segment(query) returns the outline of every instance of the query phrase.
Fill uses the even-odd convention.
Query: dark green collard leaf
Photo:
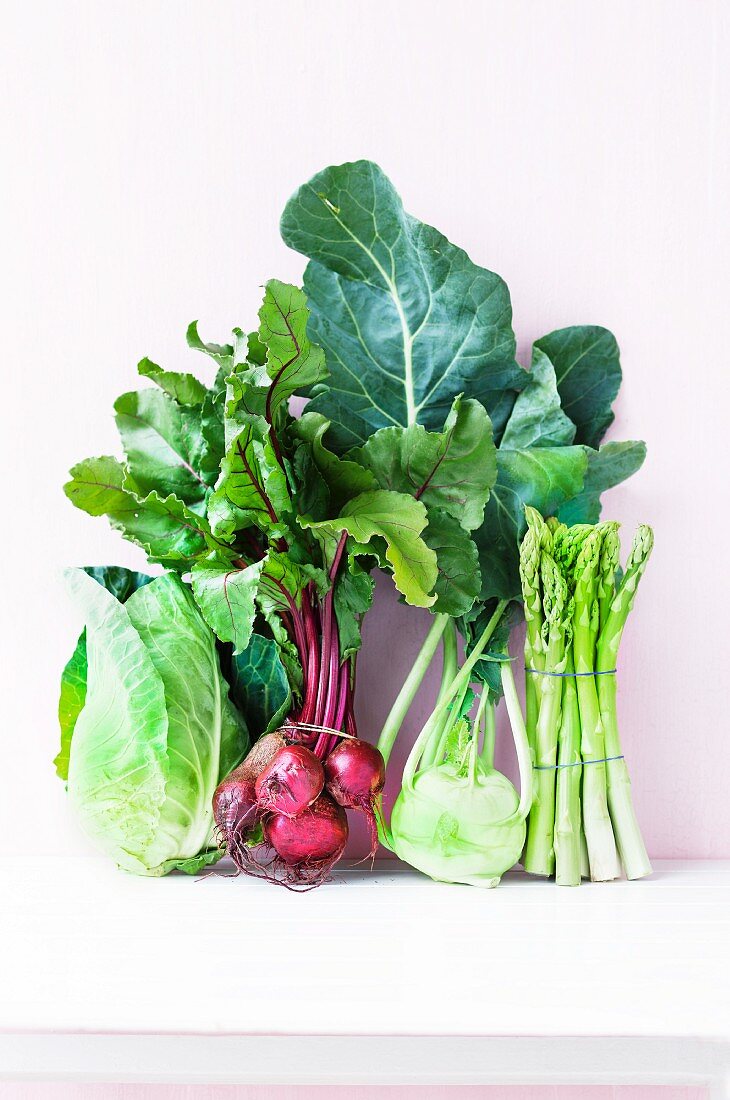
[[[242,569],[218,560],[207,560],[196,563],[192,570],[192,586],[196,601],[207,623],[221,641],[233,643],[235,655],[245,650],[251,637],[256,611],[255,598],[264,562],[260,561]]]
[[[468,533],[450,515],[429,509],[429,523],[423,534],[424,540],[430,548],[436,552],[438,573],[435,589],[436,601],[431,610],[435,613],[444,613],[457,617],[467,613],[480,593],[481,580],[477,547]]]
[[[361,464],[360,460],[353,461],[338,456],[324,444],[324,437],[330,427],[330,422],[319,414],[306,411],[302,417],[292,423],[290,430],[292,436],[307,443],[311,451],[312,459],[327,489],[330,514],[339,512],[349,500],[362,493],[379,488],[375,475]],[[302,504],[301,513],[311,514],[311,510]]]
[[[195,465],[202,448],[200,409],[188,409],[179,405],[165,393],[159,390],[148,389],[124,394],[115,401],[116,420],[132,477],[142,493],[157,491],[161,496],[175,495],[188,505],[204,500],[209,486]]]
[[[277,727],[288,713],[291,705],[291,693],[285,669],[282,663],[276,641],[254,633],[244,651],[232,658],[230,674],[232,699],[245,719],[253,740]]]
[[[553,364],[545,353],[535,346],[532,353],[532,366],[527,385],[517,397],[503,434],[500,446],[505,449],[517,449],[569,445],[573,442],[576,432],[575,424],[563,412]]]
[[[458,521],[465,530],[477,528],[482,523],[485,505],[496,478],[496,455],[489,418],[480,402],[457,397],[441,432],[430,432],[418,424],[405,428],[397,427],[380,429],[363,446],[350,453],[353,459],[372,470],[381,488],[403,492],[423,501],[431,513],[436,510],[444,511]]]
[[[68,777],[68,765],[73,731],[86,699],[87,669],[86,634],[85,629],[79,637],[74,652],[64,668],[61,679],[58,713],[61,736],[60,750],[54,761],[57,775],[65,781]],[[84,572],[109,591],[120,602],[124,602],[134,591],[153,580],[150,576],[118,566],[84,566]]]
[[[325,350],[330,376],[326,389],[315,397],[310,408],[333,420],[333,444],[340,453],[365,442],[378,428],[419,423],[430,429],[440,429],[457,394],[464,392],[482,401],[490,414],[504,414],[504,392],[521,389],[525,374],[515,361],[515,340],[511,325],[511,306],[507,287],[497,275],[474,264],[465,253],[436,230],[407,214],[392,184],[378,166],[366,160],[325,169],[298,190],[286,206],[280,227],[286,244],[311,258],[303,284],[311,314],[309,333]]]
[[[267,398],[267,420],[271,421],[274,412],[297,392],[323,381],[328,376],[323,349],[311,342],[307,334],[308,311],[306,296],[299,288],[272,279],[267,284],[263,303],[259,312],[260,326],[258,335],[260,342],[266,349],[266,370],[271,382]]]
[[[611,408],[621,382],[621,371],[618,346],[612,332],[599,326],[572,326],[551,333],[536,341],[535,347],[547,355],[554,367],[563,410],[577,427],[575,442],[596,448],[614,418]]]
[[[137,495],[124,467],[114,457],[102,456],[82,461],[71,469],[71,479],[64,487],[64,491],[73,504],[93,516],[106,515],[113,527],[121,531],[125,537],[141,546],[152,560],[177,569],[210,551],[208,522],[172,495],[164,499],[154,492],[144,496]]]
[[[385,556],[393,572],[393,579],[397,589],[403,594],[407,603],[416,606],[431,606],[435,601],[435,596],[431,594],[437,579],[436,554],[426,544],[421,536],[428,520],[424,504],[404,494],[381,490],[361,494],[348,503],[337,518],[315,523],[303,517],[299,520],[303,527],[312,529],[316,536],[324,545],[325,558],[329,561],[332,556],[332,548],[345,530],[363,548],[373,539],[383,539],[386,545]]]
[[[138,363],[138,373],[154,382],[180,405],[187,406],[200,406],[203,402],[207,391],[205,386],[193,374],[167,371],[145,357]]]
[[[583,488],[577,496],[563,504],[558,510],[557,515],[562,522],[571,525],[582,523],[592,524],[599,521],[601,510],[600,496],[604,491],[617,485],[635,473],[642,465],[646,455],[646,444],[640,441],[608,442],[596,450],[586,448],[587,466]]]
[[[581,492],[587,464],[586,449],[576,446],[555,448],[540,448],[512,451],[499,449],[497,453],[497,480],[485,510],[484,524],[473,536],[478,548],[482,578],[481,600],[493,597],[519,600],[521,591],[519,576],[519,545],[526,528],[524,509],[527,504],[533,506],[543,515],[552,515],[566,502]]]
[[[333,597],[335,614],[338,626],[341,659],[345,660],[361,648],[361,618],[372,605],[375,583],[373,577],[361,567],[355,558],[351,557],[346,568],[340,571],[335,584]]]

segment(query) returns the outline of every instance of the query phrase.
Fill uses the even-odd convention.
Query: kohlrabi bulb
[[[486,887],[496,886],[502,874],[516,863],[523,848],[526,828],[524,818],[517,815],[519,800],[516,790],[505,776],[477,760],[474,775],[463,774],[451,763],[436,764],[417,773],[410,788],[405,784],[393,808],[391,825],[395,851],[399,857],[435,880]]]

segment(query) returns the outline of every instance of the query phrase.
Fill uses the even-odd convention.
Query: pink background
[[[413,213],[436,225],[509,283],[522,362],[533,339],[567,323],[603,323],[619,337],[625,376],[613,438],[644,437],[650,450],[644,471],[607,497],[605,514],[623,521],[627,539],[638,521],[653,523],[658,541],[619,658],[621,720],[640,819],[654,857],[730,857],[730,740],[727,729],[727,541],[728,153],[728,6],[719,0],[615,0],[611,3],[439,0],[250,4],[172,0],[116,5],[13,0],[4,9],[1,66],[12,94],[0,121],[0,143],[13,154],[5,201],[0,299],[5,307],[0,447],[7,489],[2,559],[3,792],[0,807],[2,836],[40,854],[63,855],[85,850],[49,761],[55,754],[57,677],[80,627],[57,582],[61,564],[112,561],[143,567],[142,557],[104,525],[72,510],[59,489],[72,462],[116,447],[111,402],[134,383],[134,364],[145,354],[166,366],[206,372],[205,362],[185,350],[184,329],[196,317],[206,338],[223,340],[233,324],[251,325],[266,278],[300,279],[303,260],[285,249],[277,234],[278,215],[292,190],[323,165],[366,155],[383,164]],[[362,732],[374,737],[428,626],[428,614],[404,609],[383,585],[366,629],[358,692]],[[405,724],[404,747],[419,727],[433,693],[433,679]],[[463,1090],[459,1096],[557,1096],[553,1090]],[[294,1090],[250,1090],[238,1096],[293,1100]],[[511,772],[513,755],[502,724],[497,759]],[[44,1088],[6,1086],[4,1097],[46,1097]],[[613,1095],[610,1090],[580,1088],[583,1100]],[[91,1094],[68,1086],[59,1092],[66,1100]],[[441,1089],[399,1092],[431,1100]]]

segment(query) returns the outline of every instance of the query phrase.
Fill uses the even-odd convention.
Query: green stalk
[[[406,762],[403,774],[403,786],[412,787],[413,781],[422,752],[429,741],[442,716],[446,713],[448,706],[471,681],[472,670],[480,658],[497,626],[508,604],[508,600],[500,600],[485,629],[443,697],[436,705],[413,746]]]
[[[606,672],[616,667],[619,646],[626,620],[633,606],[637,588],[653,546],[653,533],[649,527],[642,525],[637,530],[622,582],[605,615],[597,646],[597,671]],[[636,879],[650,874],[652,869],[634,810],[629,774],[624,758],[608,761],[608,802],[619,851],[627,878]],[[621,757],[622,753],[618,726],[616,702],[617,685],[615,675],[604,674],[598,677],[598,697],[605,734],[606,757]]]
[[[502,686],[516,750],[520,777],[520,799],[515,816],[523,820],[529,815],[533,799],[533,773],[532,758],[526,732],[526,728],[509,659],[502,661],[500,668]]]
[[[442,635],[450,619],[445,613],[434,616],[434,621],[414,663],[383,725],[377,746],[387,764],[399,731],[433,658]]]
[[[487,701],[484,712],[484,734],[481,758],[484,765],[490,769],[494,767],[494,757],[496,737],[496,725],[495,706],[489,701]],[[489,694],[485,688],[485,695]]]
[[[575,598],[573,651],[575,670],[579,675],[576,682],[581,725],[581,753],[584,761],[582,786],[583,794],[583,817],[592,881],[605,881],[618,877],[620,870],[614,835],[608,808],[606,767],[604,763],[589,763],[606,757],[604,733],[594,673],[596,660],[595,645],[598,629],[597,572],[602,532],[596,529],[583,542],[575,567]]]
[[[541,686],[539,711],[534,744],[535,774],[534,779],[535,795],[529,818],[527,840],[524,852],[523,867],[528,873],[549,876],[553,873],[555,864],[554,845],[556,762],[562,681],[558,675],[546,675],[539,678],[545,682]],[[544,550],[541,559],[541,574],[544,618],[543,637],[546,644],[545,659],[545,672],[560,673],[564,670],[565,645],[564,630],[564,612],[568,601],[566,583],[552,556]]]
[[[436,703],[440,702],[447,691],[458,669],[458,656],[456,626],[452,618],[450,619],[442,636],[442,674],[440,687]],[[427,767],[440,760],[439,748],[449,726],[448,713],[442,717],[441,725],[435,729],[431,740],[425,749],[422,758],[422,766]]]
[[[567,675],[563,681],[558,759],[559,767],[557,771],[554,841],[556,872],[556,881],[558,885],[577,886],[581,881],[581,783],[580,718],[575,678]],[[569,647],[564,671],[568,674],[574,672],[572,653]]]

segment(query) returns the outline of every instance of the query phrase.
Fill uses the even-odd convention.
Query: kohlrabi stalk
[[[608,808],[607,791],[605,740],[595,676],[596,646],[599,613],[597,597],[597,574],[602,534],[595,528],[583,541],[575,565],[575,599],[573,650],[581,726],[581,750],[583,761],[583,819],[589,858],[591,878],[595,881],[605,881],[618,877],[620,870],[614,835]]]
[[[458,652],[456,628],[454,621],[450,618],[442,636],[442,674],[437,703],[441,700],[448,690],[458,668]],[[442,716],[440,726],[435,729],[430,743],[426,746],[422,758],[423,767],[435,762],[449,722],[448,712]]]
[[[633,606],[638,584],[644,571],[653,546],[653,533],[650,527],[643,525],[637,529],[622,581],[604,611],[597,649],[597,672],[605,673],[597,677],[599,703],[605,738],[605,756],[618,758],[607,762],[608,800],[616,841],[627,878],[636,879],[650,874],[652,869],[635,815],[627,766],[622,756],[616,709],[616,677],[608,672],[615,669],[619,646],[626,619]]]

